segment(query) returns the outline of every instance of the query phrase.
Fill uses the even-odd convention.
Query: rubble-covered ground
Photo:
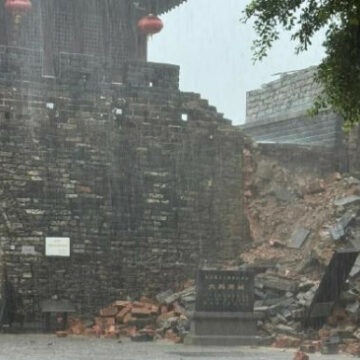
[[[360,205],[360,180],[351,176],[334,173],[321,177],[314,172],[305,172],[301,168],[296,171],[284,168],[275,161],[254,151],[245,153],[247,159],[246,200],[247,210],[253,242],[253,249],[241,255],[241,259],[246,263],[250,264],[277,265],[279,272],[297,274],[306,272],[308,277],[313,277],[318,280],[318,269],[312,265],[317,262],[319,266],[327,265],[335,248],[344,247],[352,247],[360,245],[360,220],[358,216]]]
[[[70,337],[63,339],[56,338],[52,335],[24,335],[20,336],[6,335],[0,335],[0,360],[74,360],[106,360],[110,359],[129,360],[188,360],[207,359],[226,360],[231,359],[254,360],[285,360],[292,359],[294,351],[283,351],[276,349],[252,348],[243,347],[239,348],[205,347],[207,348],[170,344],[172,343],[160,342],[135,344],[125,341],[119,343],[113,340],[95,339],[90,338]],[[327,360],[334,359],[334,356],[327,356],[315,354],[311,356],[311,360]],[[336,360],[343,360],[350,359],[348,356],[343,355],[336,356]]]
[[[246,207],[253,244],[232,261],[220,267],[226,269],[242,267],[255,269],[255,311],[263,313],[263,319],[257,323],[261,333],[272,339],[272,347],[296,349],[309,354],[321,353],[326,354],[348,354],[360,356],[360,260],[356,261],[342,294],[329,314],[320,330],[303,329],[303,321],[326,268],[336,249],[360,248],[360,180],[347,174],[333,173],[321,176],[315,171],[285,167],[253,148],[244,152],[246,169],[245,185]],[[134,342],[147,342],[155,340],[163,340],[181,344],[189,331],[191,315],[194,309],[195,297],[194,279],[190,280],[182,289],[170,289],[157,295],[154,299],[144,298],[129,301],[121,299],[100,310],[98,316],[88,321],[81,319],[71,319],[68,331],[57,333],[60,338],[74,335],[110,339],[130,339]],[[306,360],[300,356],[296,360]]]
[[[265,317],[258,325],[267,334],[274,337],[274,347],[300,347],[307,352],[345,352],[355,355],[360,355],[359,298],[360,290],[358,278],[360,269],[359,260],[357,260],[344,287],[344,292],[320,331],[303,331],[302,322],[328,264],[336,249],[360,248],[360,180],[350,175],[335,173],[320,176],[317,172],[294,167],[288,168],[282,166],[276,161],[257,151],[256,147],[245,151],[246,169],[246,204],[253,244],[250,249],[240,255],[234,265],[253,266],[257,272],[255,283],[255,310],[263,313]]]

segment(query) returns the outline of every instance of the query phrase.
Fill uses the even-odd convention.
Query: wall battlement
[[[63,83],[71,85],[78,83],[85,85],[89,84],[97,87],[104,83],[114,83],[112,69],[104,58],[92,55],[61,53],[55,58],[54,67],[56,70],[53,76],[49,76],[44,73],[43,62],[43,55],[42,51],[24,48],[0,46],[0,80],[13,81],[23,81],[42,82],[46,79],[56,79],[59,84]],[[125,62],[121,67],[121,76],[115,82],[133,86],[144,86],[164,88],[170,88],[178,90],[179,86],[179,67],[175,65],[153,63],[138,61]]]

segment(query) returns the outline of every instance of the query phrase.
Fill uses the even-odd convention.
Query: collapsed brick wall
[[[125,68],[125,84],[114,84],[99,81],[96,71],[87,70],[88,77],[75,76],[79,71],[68,62],[69,70],[57,79],[41,78],[40,63],[33,62],[33,71],[26,72],[22,67],[11,68],[4,61],[11,55],[0,57],[0,187],[1,218],[0,223],[0,241],[9,278],[22,296],[27,317],[39,314],[39,301],[54,295],[72,300],[81,312],[92,312],[116,298],[152,294],[179,284],[194,274],[199,266],[230,258],[248,242],[248,228],[243,209],[242,153],[243,135],[196,94],[178,92],[178,67],[168,65],[133,63]],[[45,236],[63,236],[71,238],[71,258],[48,258],[44,256]],[[21,63],[28,54],[17,54],[16,60]]]

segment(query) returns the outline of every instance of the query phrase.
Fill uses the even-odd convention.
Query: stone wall
[[[335,156],[333,150],[330,148],[322,146],[308,146],[292,144],[286,144],[264,143],[258,145],[261,154],[278,162],[280,166],[295,172],[300,172],[322,176],[327,175],[339,170],[339,157]]]
[[[330,109],[321,112],[316,116],[312,117],[308,115],[308,110],[313,106],[313,101],[320,92],[322,88],[312,80],[317,67],[312,67],[292,73],[284,74],[277,80],[264,85],[261,89],[250,91],[247,95],[247,115],[246,124],[240,127],[244,132],[271,152],[276,157],[280,156],[284,160],[293,158],[294,153],[304,154],[302,149],[310,149],[316,159],[321,159],[322,164],[324,159],[329,159],[328,167],[343,172],[359,173],[360,169],[359,155],[360,147],[360,139],[358,126],[347,135],[342,128],[343,122],[342,118]],[[313,163],[311,155],[307,164],[301,159],[297,159],[299,166],[313,166],[317,172],[317,165]]]
[[[275,121],[259,121],[252,123],[248,123],[240,127],[257,142],[264,143],[280,143],[295,144],[309,146],[320,146],[333,147],[338,145],[342,137],[342,121],[337,115],[329,111],[325,111],[314,117],[311,117],[307,115]]]
[[[288,144],[287,151],[309,147],[313,147],[317,157],[330,159],[328,166],[337,170],[346,172],[350,170],[349,165],[348,151],[346,145],[346,137],[342,129],[343,122],[342,118],[330,109],[322,111],[316,116],[310,116],[307,111],[312,108],[314,100],[321,92],[321,86],[314,81],[314,76],[316,72],[316,67],[311,67],[306,69],[281,75],[280,79],[264,85],[261,89],[250,91],[247,95],[247,115],[246,124],[240,127],[258,143],[271,144]],[[279,149],[283,147],[273,145],[272,149]],[[306,165],[300,160],[301,166]],[[334,155],[328,156],[329,151]],[[320,150],[327,147],[329,150]],[[313,160],[309,159],[309,165]],[[281,154],[276,150],[277,155]]]
[[[12,55],[20,65],[27,56],[41,56],[33,52],[12,54],[8,48],[6,55],[0,56],[0,173],[0,239],[9,278],[22,296],[28,318],[39,315],[39,301],[54,295],[72,300],[82,313],[91,312],[117,298],[150,294],[172,287],[193,276],[197,268],[204,263],[214,263],[233,257],[249,240],[247,223],[243,209],[242,163],[243,135],[197,94],[178,92],[179,67],[168,65],[133,63],[124,68],[124,83],[110,83],[105,68],[102,82],[92,68],[102,66],[93,62],[89,70],[83,63],[82,72],[68,60],[68,71],[61,72],[58,78],[41,78],[41,63],[33,62],[31,71],[7,61]],[[51,258],[44,255],[45,240],[47,236],[71,237],[71,258]]]
[[[346,157],[348,162],[349,170],[349,171],[357,176],[360,176],[360,155],[359,157],[360,151],[360,126],[358,125],[347,134],[346,134],[345,138],[345,142],[347,151]]]
[[[304,116],[312,106],[315,98],[320,92],[321,88],[318,84],[314,82],[314,75],[317,67],[312,67],[291,73],[282,74],[279,79],[263,85],[261,89],[254,90],[247,93],[246,123],[263,122],[272,122]]]
[[[321,86],[314,81],[314,75],[316,71],[316,67],[311,67],[306,69],[281,75],[280,79],[274,81],[266,84],[260,89],[248,92],[247,95],[247,107],[246,124],[242,127],[246,133],[258,142],[295,144],[307,146],[334,147],[338,146],[342,141],[342,120],[336,114],[329,110],[321,112],[318,116],[312,117],[308,116],[308,110],[312,108],[314,100],[321,91]]]

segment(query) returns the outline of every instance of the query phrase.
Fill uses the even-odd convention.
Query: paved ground
[[[164,342],[148,343],[133,343],[126,341],[120,344],[115,340],[72,338],[59,339],[51,335],[6,335],[0,334],[0,360],[118,360],[200,360],[204,359],[225,360],[237,359],[248,360],[292,360],[294,351],[280,351],[272,349],[262,348],[204,348],[176,345]],[[310,360],[349,360],[351,357],[341,356],[324,356],[315,354],[310,356]]]

